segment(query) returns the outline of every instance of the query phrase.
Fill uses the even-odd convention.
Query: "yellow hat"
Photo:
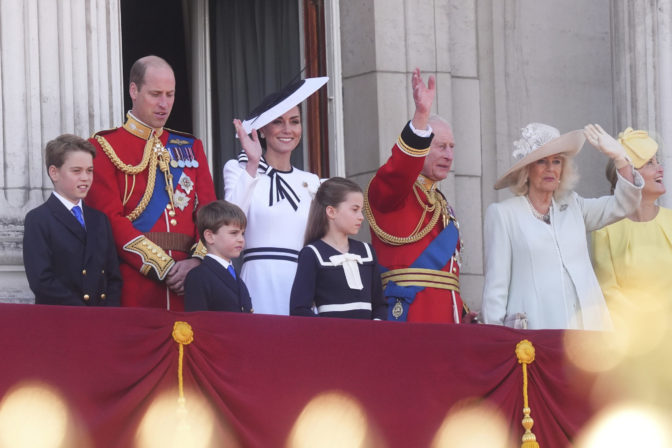
[[[628,156],[631,160],[635,168],[638,169],[648,162],[656,153],[658,149],[658,143],[649,136],[647,131],[639,130],[633,130],[630,126],[623,131],[624,132],[619,133],[618,140],[620,144],[624,147]]]

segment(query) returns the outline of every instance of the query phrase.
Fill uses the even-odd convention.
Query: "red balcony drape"
[[[177,400],[178,345],[171,336],[174,321],[187,321],[193,329],[195,340],[184,348],[184,384],[187,406],[202,396],[215,412],[215,447],[227,439],[229,444],[256,447],[284,447],[293,425],[308,402],[323,391],[337,391],[357,401],[364,413],[371,433],[375,433],[376,447],[428,447],[452,406],[466,399],[486,400],[498,407],[510,428],[512,440],[519,446],[522,433],[522,373],[513,350],[521,339],[531,340],[536,350],[536,361],[529,366],[529,399],[535,424],[533,430],[542,447],[566,447],[593,413],[585,389],[592,379],[574,370],[563,355],[563,331],[520,331],[485,325],[439,325],[233,314],[212,312],[182,313],[144,309],[91,309],[72,307],[0,304],[0,400],[23,384],[45,384],[60,394],[71,417],[68,437],[75,437],[79,446],[114,447],[136,446],[138,425],[153,401],[163,393]],[[483,430],[488,431],[488,421],[482,423]]]

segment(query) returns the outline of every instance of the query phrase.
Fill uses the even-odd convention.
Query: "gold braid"
[[[389,245],[396,246],[413,243],[418,241],[425,237],[434,227],[441,216],[447,214],[447,204],[445,198],[440,194],[435,191],[426,191],[417,180],[412,187],[413,191],[418,202],[423,209],[423,213],[418,223],[409,236],[405,237],[400,237],[392,235],[384,231],[377,223],[371,209],[368,198],[368,193],[371,181],[370,181],[366,189],[364,196],[364,213],[369,223],[371,228],[379,239],[383,242]],[[425,204],[420,197],[417,190],[418,188],[423,190],[426,195],[430,205]],[[421,227],[427,212],[433,212],[431,219],[423,229]],[[446,220],[444,218],[444,225]]]
[[[133,166],[129,164],[125,164],[117,155],[114,150],[104,137],[96,135],[96,139],[105,153],[114,165],[118,169],[127,175],[137,175],[148,167],[148,177],[146,189],[141,200],[133,211],[125,217],[131,221],[131,222],[138,218],[145,210],[152,196],[155,184],[156,176],[156,169],[158,162],[158,157],[155,151],[152,150],[154,141],[153,139],[147,140],[140,164]]]
[[[103,136],[96,135],[95,137],[104,152],[115,166],[119,170],[128,175],[134,175],[138,174],[146,169],[152,153],[152,148],[153,144],[152,139],[148,139],[144,149],[142,161],[136,166],[126,164],[119,158],[114,150],[107,140]]]

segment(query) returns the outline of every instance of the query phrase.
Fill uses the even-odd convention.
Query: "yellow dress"
[[[592,233],[592,249],[594,269],[609,308],[613,311],[615,307],[624,306],[626,310],[631,306],[637,307],[644,300],[662,300],[667,303],[672,295],[672,210],[660,207],[657,215],[653,220],[646,222],[636,222],[626,218]]]

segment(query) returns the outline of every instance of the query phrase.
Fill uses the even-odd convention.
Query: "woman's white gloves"
[[[584,134],[586,138],[592,145],[610,158],[614,160],[615,167],[619,170],[631,163],[627,155],[624,147],[616,140],[606,132],[602,128],[599,124],[589,124],[584,127]]]

